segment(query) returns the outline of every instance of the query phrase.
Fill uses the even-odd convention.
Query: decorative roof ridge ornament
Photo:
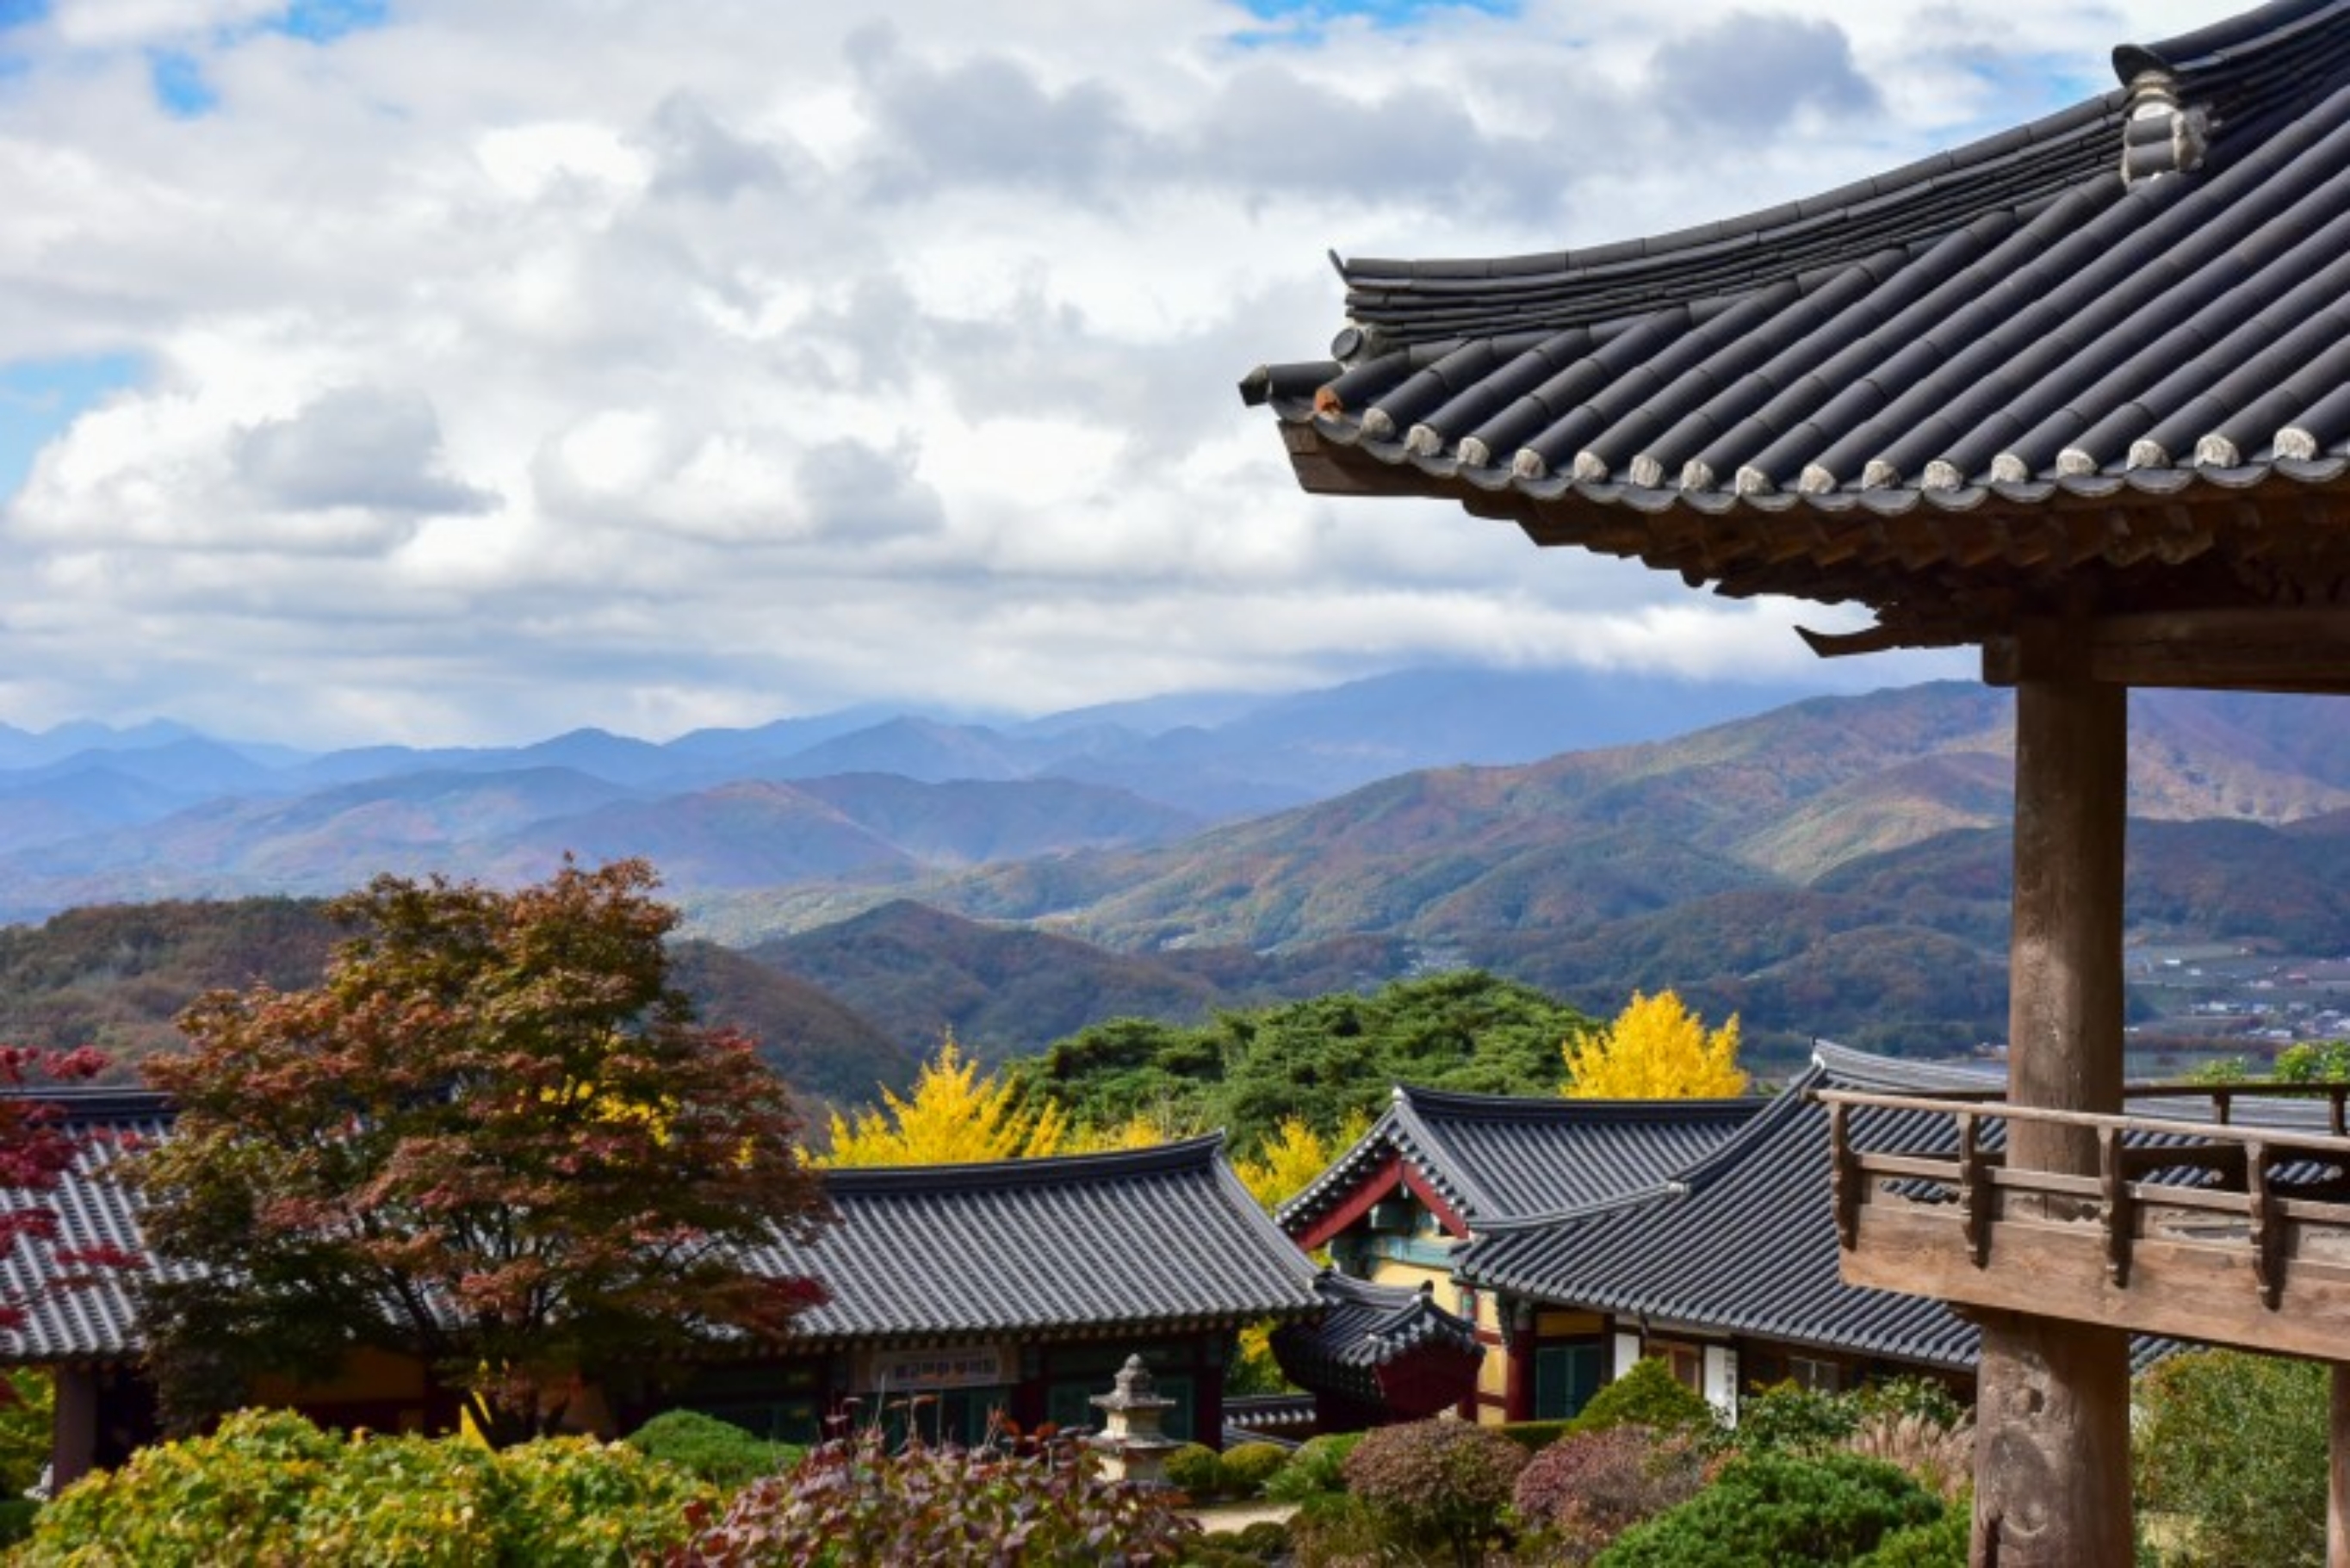
[[[1399,347],[1391,333],[1378,323],[1364,324],[1350,320],[1333,338],[1330,348],[1331,358],[1349,368],[1380,358]]]
[[[2129,106],[2124,123],[2121,172],[2126,184],[2133,185],[2168,174],[2192,171],[2202,164],[2210,142],[2210,117],[2202,106],[2181,105],[2178,80],[2168,69],[2144,69],[2128,82]]]

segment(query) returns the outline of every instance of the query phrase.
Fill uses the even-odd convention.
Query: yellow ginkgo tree
[[[982,1076],[977,1061],[966,1057],[950,1032],[934,1058],[922,1066],[910,1094],[903,1096],[884,1088],[882,1106],[856,1113],[852,1121],[835,1111],[829,1121],[829,1148],[814,1162],[830,1168],[969,1163],[1048,1156],[1063,1151],[1070,1132],[1063,1111],[1050,1101],[1032,1109],[1020,1105],[1016,1086],[993,1075]]]
[[[1562,1092],[1575,1098],[1666,1099],[1736,1096],[1747,1091],[1749,1076],[1736,1063],[1740,1028],[1736,1015],[1711,1033],[1669,988],[1649,996],[1636,992],[1630,1002],[1607,1027],[1569,1039],[1564,1047],[1568,1080]]]
[[[1329,1140],[1302,1116],[1284,1117],[1273,1135],[1253,1157],[1236,1161],[1234,1168],[1241,1180],[1268,1214],[1305,1188],[1328,1167],[1334,1158],[1358,1140],[1368,1128],[1370,1117],[1358,1110],[1347,1116]]]

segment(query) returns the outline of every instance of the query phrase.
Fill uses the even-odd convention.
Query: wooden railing
[[[1815,1092],[1827,1113],[1835,1219],[1846,1282],[1976,1305],[2105,1323],[2148,1333],[2344,1358],[2350,1350],[2350,1137],[2344,1132],[2350,1083],[2277,1086],[2154,1085],[2132,1086],[2130,1102],[2203,1100],[2210,1118],[2054,1111],[2008,1105],[1998,1092],[1961,1092],[1928,1097],[1839,1089]],[[2070,1130],[2083,1156],[2073,1171],[2018,1168],[2006,1158],[2007,1131],[2021,1123]],[[2282,1094],[2323,1100],[2328,1112],[2324,1129],[2237,1119],[2245,1099]],[[1908,1114],[1878,1121],[1863,1111]]]

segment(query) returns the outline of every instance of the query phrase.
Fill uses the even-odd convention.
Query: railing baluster
[[[2272,1310],[2279,1304],[2282,1286],[2282,1228],[2270,1189],[2267,1148],[2262,1142],[2251,1140],[2246,1147],[2246,1182],[2250,1209],[2250,1241],[2256,1282],[2262,1305]]]
[[[1981,1152],[1979,1119],[1975,1112],[1958,1113],[1960,1199],[1961,1220],[1971,1261],[1978,1270],[1987,1265],[1992,1196],[1987,1179],[1987,1168]]]
[[[2133,1230],[2132,1198],[2125,1169],[2120,1129],[2110,1126],[2098,1127],[2099,1169],[2102,1192],[2099,1219],[2103,1228],[2107,1274],[2114,1285],[2125,1287],[2128,1284]]]

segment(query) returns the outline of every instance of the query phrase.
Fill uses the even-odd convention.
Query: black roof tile
[[[1919,624],[1953,618],[1954,591],[2027,585],[2083,565],[2070,551],[2019,562],[1928,538],[1829,570],[1754,531],[1794,504],[1826,514],[1923,497],[1944,504],[1918,522],[1973,511],[2281,485],[2337,485],[2343,476],[2284,465],[2350,452],[2350,0],[2287,0],[2168,42],[2116,52],[2123,87],[2032,123],[1811,200],[1643,241],[1489,261],[1344,261],[1349,325],[1333,373],[1310,388],[1295,366],[1251,375],[1242,389],[1334,453],[1362,452],[1399,490],[1459,495],[1594,548],[1638,556],[1735,592],[1859,598]],[[1640,521],[1686,507],[1730,524],[1695,542],[1666,542]],[[2229,582],[2234,544],[2225,535],[2186,552],[2220,558],[2191,591],[2253,596],[2268,589]],[[2091,552],[2088,559],[2124,568],[2144,556]],[[2125,178],[2125,143],[2148,177]]]
[[[1274,1331],[1270,1341],[1281,1367],[1300,1387],[1338,1393],[1367,1405],[1382,1402],[1378,1371],[1412,1353],[1432,1348],[1451,1352],[1471,1369],[1483,1354],[1472,1323],[1436,1304],[1430,1289],[1381,1285],[1325,1270],[1315,1285],[1325,1309],[1317,1321],[1285,1325]]]
[[[1687,1166],[1718,1145],[1763,1107],[1762,1099],[1629,1101],[1490,1096],[1397,1086],[1388,1109],[1366,1135],[1281,1210],[1277,1219],[1293,1234],[1302,1233],[1353,1193],[1364,1179],[1393,1157],[1408,1162],[1454,1210],[1470,1222],[1551,1212],[1641,1189]]]
[[[1807,1092],[1830,1087],[1923,1096],[2001,1089],[2005,1075],[1997,1068],[1912,1063],[1820,1044],[1810,1067],[1763,1111],[1702,1160],[1647,1189],[1565,1215],[1482,1224],[1469,1247],[1454,1255],[1457,1276],[1478,1286],[1692,1328],[1954,1368],[1971,1366],[1979,1346],[1976,1331],[1939,1301],[1846,1285],[1841,1279],[1832,1202],[1827,1113]],[[1948,1118],[1928,1113],[1866,1108],[1854,1112],[1856,1135],[1872,1147],[1948,1148]],[[2239,1102],[2237,1118],[2322,1127],[2324,1108],[2305,1102]],[[2141,1339],[2133,1353],[2139,1365],[2162,1353],[2168,1342]],[[2164,1117],[2198,1120],[2200,1113],[2185,1106],[2165,1106]]]
[[[1218,1136],[1136,1151],[983,1165],[828,1171],[825,1180],[841,1220],[810,1245],[758,1249],[753,1262],[775,1272],[818,1276],[835,1299],[797,1321],[795,1334],[809,1344],[1177,1331],[1315,1313],[1316,1267],[1267,1219],[1226,1165]],[[0,1208],[47,1207],[59,1216],[62,1247],[109,1244],[145,1253],[133,1199],[109,1171],[130,1144],[170,1136],[170,1102],[156,1095],[43,1093],[67,1107],[70,1127],[100,1135],[55,1193],[0,1190]],[[0,1292],[28,1305],[25,1326],[0,1340],[0,1359],[26,1362],[125,1359],[139,1353],[134,1275],[117,1275],[85,1290],[56,1291],[50,1249],[23,1244],[0,1263]]]

